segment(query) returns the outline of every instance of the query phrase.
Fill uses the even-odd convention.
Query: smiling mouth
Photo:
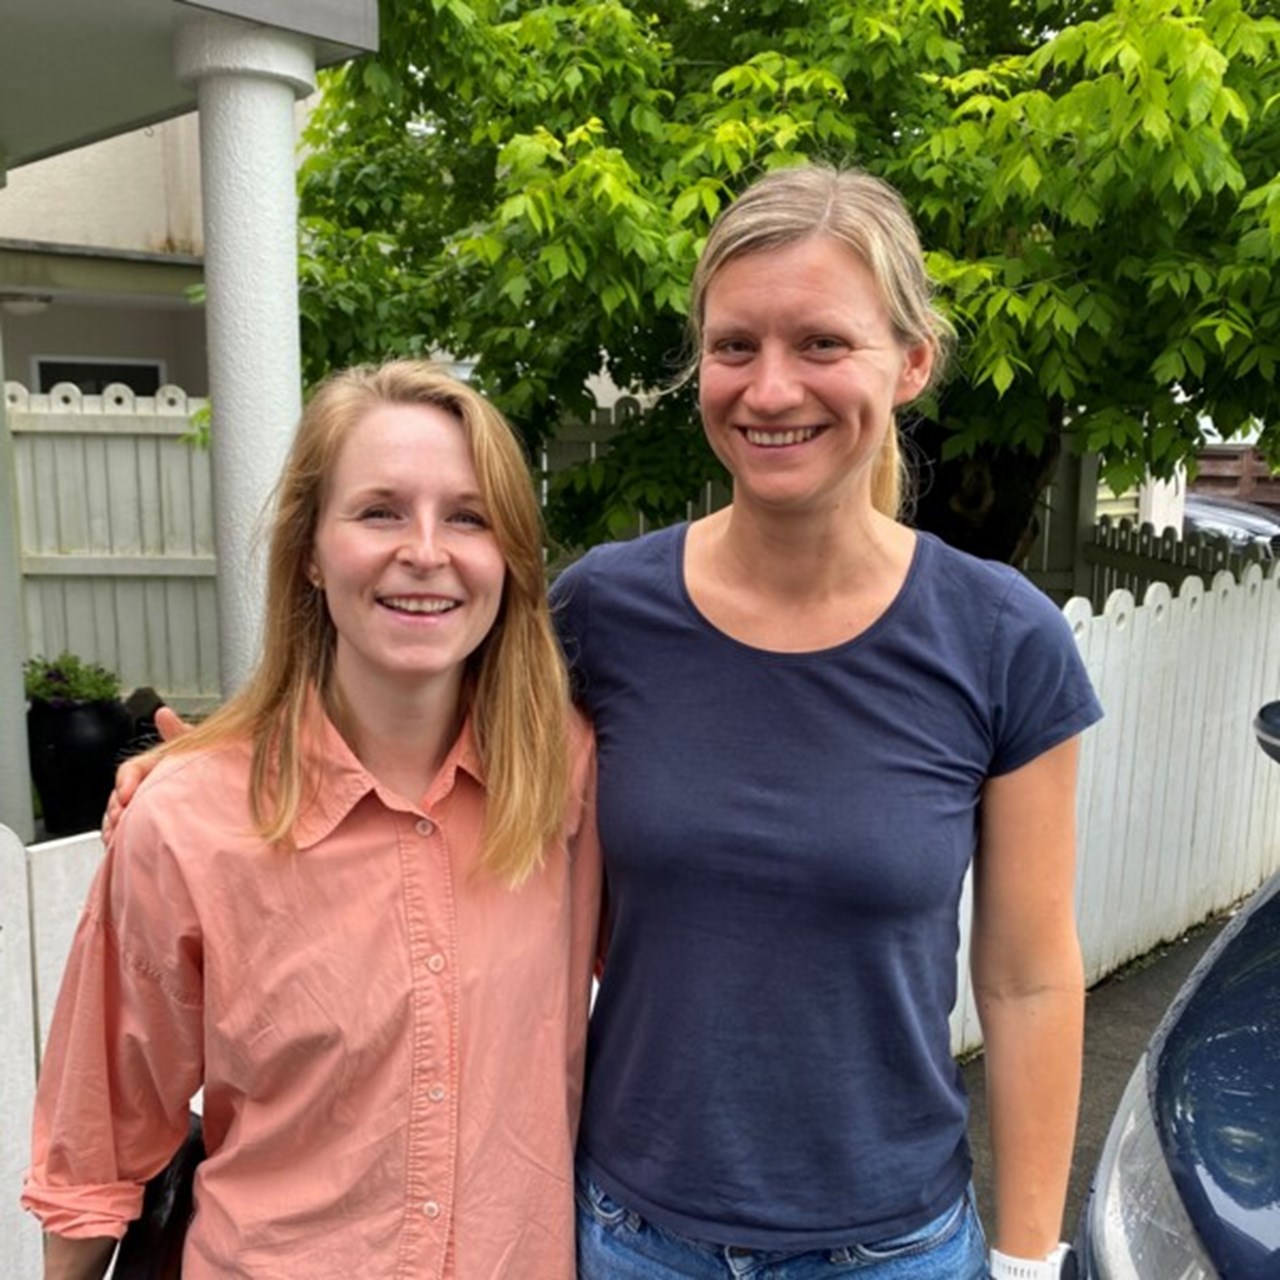
[[[817,426],[785,430],[767,430],[743,427],[742,432],[748,443],[754,446],[769,448],[778,448],[807,442],[815,437],[820,432]]]
[[[418,615],[439,615],[459,607],[460,602],[441,598],[401,597],[383,597],[378,600],[381,605],[394,611]]]

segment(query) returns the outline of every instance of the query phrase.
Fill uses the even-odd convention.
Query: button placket
[[[401,845],[403,858],[415,964],[414,1096],[410,1107],[411,1179],[408,1187],[421,1239],[434,1274],[435,1252],[448,1247],[456,1171],[456,1120],[448,1084],[458,1017],[451,955],[457,942],[448,843],[444,828],[432,816],[411,816],[408,837]]]

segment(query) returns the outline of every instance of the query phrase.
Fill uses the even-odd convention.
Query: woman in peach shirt
[[[563,666],[546,610],[538,509],[520,449],[501,415],[470,389],[421,362],[337,374],[307,406],[278,493],[268,569],[267,635],[260,665],[247,687],[206,723],[169,746],[114,831],[73,945],[40,1079],[25,1203],[49,1230],[46,1277],[98,1277],[141,1202],[143,1184],[166,1164],[186,1134],[188,1098],[203,1085],[206,1158],[199,1170],[182,1274],[279,1280],[363,1277],[570,1278],[573,1274],[572,1156],[600,887],[591,733],[569,709]]]

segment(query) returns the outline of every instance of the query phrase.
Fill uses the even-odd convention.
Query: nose
[[[428,572],[443,565],[447,557],[442,531],[434,520],[420,519],[412,522],[406,531],[405,537],[397,551],[397,558],[404,566],[418,572]]]
[[[804,400],[804,389],[790,353],[772,344],[764,344],[751,364],[749,381],[743,395],[744,406],[750,411],[766,417],[775,417],[796,408]]]

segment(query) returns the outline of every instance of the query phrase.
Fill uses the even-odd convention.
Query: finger
[[[155,715],[155,724],[161,738],[167,742],[179,737],[190,731],[191,726],[169,707],[165,706],[158,709]]]
[[[108,817],[118,819],[119,815],[131,800],[138,787],[145,778],[150,769],[133,760],[127,760],[118,765],[113,790],[108,801]]]
[[[109,844],[113,835],[118,821],[123,809],[116,796],[114,789],[108,800],[107,808],[102,821],[101,835],[104,844]]]

